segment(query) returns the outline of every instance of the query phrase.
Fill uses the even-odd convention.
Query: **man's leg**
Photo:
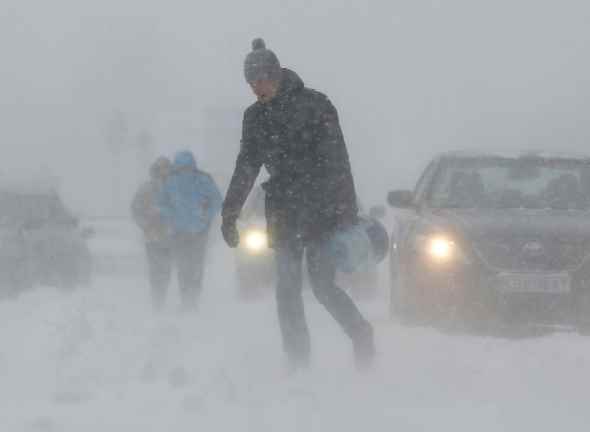
[[[294,368],[305,367],[309,362],[310,348],[309,334],[305,318],[304,308],[302,296],[302,270],[303,246],[298,242],[291,242],[281,246],[275,250],[275,257],[277,269],[277,279],[276,295],[279,321],[285,353]]]
[[[185,309],[190,310],[196,308],[198,299],[202,289],[202,282],[204,271],[204,266],[208,241],[208,236],[206,232],[204,233],[185,235],[177,241],[176,254],[176,258],[178,269],[178,280],[182,304]]]
[[[150,242],[146,244],[146,251],[148,267],[148,273],[151,290],[151,296],[152,304],[155,310],[160,310],[164,305],[167,292],[171,276],[171,270],[172,262],[171,251],[169,245],[155,242]]]
[[[332,259],[321,242],[314,242],[307,247],[307,265],[314,294],[318,300],[327,310],[352,340],[356,358],[359,363],[370,362],[375,352],[372,326],[362,315],[348,294],[335,284],[336,270]]]

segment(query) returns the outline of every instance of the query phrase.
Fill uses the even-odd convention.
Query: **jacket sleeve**
[[[241,147],[237,159],[234,171],[222,208],[222,217],[225,222],[235,222],[239,216],[246,199],[251,190],[258,175],[262,164],[262,158],[253,133],[256,126],[252,113],[248,109],[244,116],[242,131]]]
[[[316,144],[316,177],[319,183],[316,187],[321,191],[330,208],[341,223],[349,223],[356,220],[358,211],[356,194],[349,157],[339,121],[337,110],[326,97],[322,95],[322,98],[314,117]]]

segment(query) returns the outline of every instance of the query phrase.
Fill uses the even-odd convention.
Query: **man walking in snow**
[[[173,257],[178,271],[178,281],[184,310],[192,310],[196,308],[199,295],[202,290],[202,283],[210,224],[221,208],[222,197],[214,180],[210,175],[198,169],[193,154],[189,151],[183,151],[176,154],[173,164],[171,173],[166,180],[159,198],[160,213],[163,221],[170,228]]]
[[[357,222],[356,194],[347,151],[338,119],[337,111],[325,95],[305,87],[298,75],[291,70],[282,68],[275,54],[266,48],[263,39],[255,39],[253,43],[253,50],[246,58],[244,68],[245,77],[258,100],[245,111],[243,122],[242,141],[234,173],[224,203],[222,213],[222,233],[229,246],[234,248],[240,243],[236,221],[263,164],[270,174],[270,180],[265,183],[267,228],[271,245],[275,251],[278,279],[276,292],[279,319],[284,348],[291,368],[295,369],[307,366],[310,354],[310,343],[302,296],[302,260],[305,251],[314,294],[352,340],[356,362],[360,366],[365,366],[372,360],[375,352],[372,327],[363,317],[349,296],[335,284],[335,266],[326,250],[326,243],[334,231],[348,227]]]
[[[139,188],[132,202],[131,209],[133,218],[137,225],[143,230],[144,236],[152,303],[155,310],[161,309],[165,301],[166,293],[170,282],[172,261],[170,240],[167,228],[162,222],[158,205],[158,200],[165,180],[171,170],[171,163],[166,157],[159,157],[152,165],[150,169],[150,179]]]

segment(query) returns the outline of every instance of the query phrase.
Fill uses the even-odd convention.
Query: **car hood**
[[[570,239],[577,241],[584,239],[590,239],[590,212],[576,211],[515,209],[504,210],[474,209],[466,210],[444,209],[432,211],[430,223],[438,227],[455,231],[472,238],[492,237],[501,238],[516,236],[525,237],[553,238],[557,237],[563,240]]]

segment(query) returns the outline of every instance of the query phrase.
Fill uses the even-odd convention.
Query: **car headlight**
[[[258,229],[250,229],[245,232],[244,239],[244,243],[245,247],[249,252],[256,253],[261,253],[265,251],[268,247],[268,239],[267,234],[264,230]]]
[[[425,256],[431,261],[441,263],[464,260],[464,256],[461,250],[455,241],[450,237],[443,235],[426,235],[416,237],[416,245],[419,252]]]

